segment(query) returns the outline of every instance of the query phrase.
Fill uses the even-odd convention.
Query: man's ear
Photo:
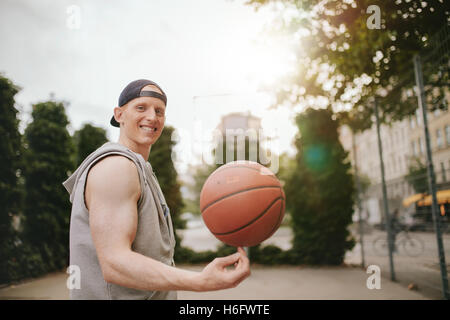
[[[114,110],[114,117],[116,121],[120,124],[121,123],[121,119],[123,111],[124,110],[120,107],[115,107]]]

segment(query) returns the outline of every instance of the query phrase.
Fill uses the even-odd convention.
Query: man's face
[[[157,141],[161,134],[164,127],[165,119],[165,109],[166,107],[163,101],[154,97],[140,97],[129,101],[126,105],[114,109],[115,118],[120,124],[121,135],[124,134],[127,138],[140,145],[152,145]],[[157,87],[149,85],[143,88],[142,91],[154,91],[163,94]]]

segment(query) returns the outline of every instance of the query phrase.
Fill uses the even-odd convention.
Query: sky
[[[292,140],[297,132],[293,122],[293,111],[285,108],[267,110],[275,102],[271,89],[280,77],[291,72],[295,58],[292,47],[292,40],[267,30],[277,17],[270,8],[256,11],[241,0],[167,0],[163,1],[73,0],[1,0],[0,5],[0,72],[22,88],[15,98],[20,111],[21,131],[30,122],[32,104],[53,98],[68,102],[67,113],[70,121],[69,132],[80,129],[85,122],[105,128],[110,141],[118,141],[119,131],[108,123],[121,91],[131,81],[144,78],[157,82],[167,94],[166,124],[176,128],[178,137],[176,166],[180,174],[187,174],[188,164],[199,162],[199,137],[212,137],[211,131],[219,124],[222,115],[232,112],[249,112],[261,118],[264,134],[274,137],[279,152],[295,153]]]

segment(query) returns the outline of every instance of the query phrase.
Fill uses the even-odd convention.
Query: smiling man
[[[243,249],[239,247],[235,254],[225,257],[215,259],[200,272],[189,271],[176,268],[173,260],[175,240],[170,212],[148,159],[152,145],[158,140],[164,127],[167,97],[163,90],[153,81],[141,79],[132,82],[125,87],[119,98],[119,103],[110,122],[114,126],[120,128],[120,135],[118,143],[106,143],[88,156],[74,173],[63,184],[69,193],[72,206],[70,229],[70,264],[79,267],[81,279],[79,288],[73,288],[70,293],[71,299],[177,299],[176,290],[201,291],[209,291],[235,287],[250,274],[249,261]],[[226,270],[233,265],[234,269]]]

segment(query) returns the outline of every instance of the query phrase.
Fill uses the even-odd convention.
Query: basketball
[[[255,162],[249,161],[234,161],[217,168],[207,179],[202,188],[200,196],[200,208],[204,222],[213,235],[222,242],[232,246],[254,246],[269,238],[279,227],[284,216],[285,204],[285,195],[281,184],[277,177],[267,168]]]

